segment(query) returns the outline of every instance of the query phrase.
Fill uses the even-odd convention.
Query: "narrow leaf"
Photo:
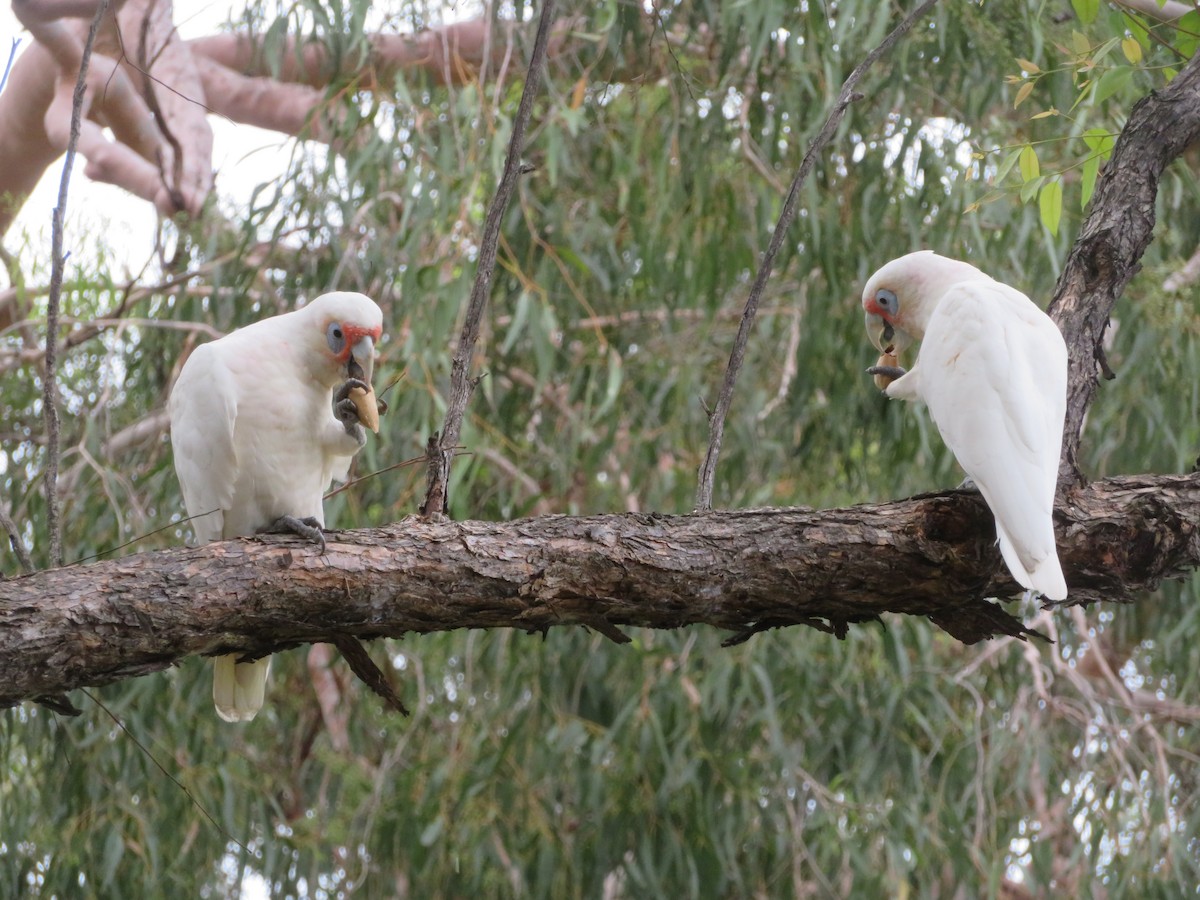
[[[1099,12],[1100,0],[1072,0],[1072,6],[1081,23],[1087,25],[1095,21]]]
[[[1026,73],[1032,75],[1036,75],[1040,73],[1040,67],[1035,63],[1026,59],[1021,58],[1017,58],[1018,66]]]
[[[1141,46],[1136,40],[1131,37],[1127,37],[1121,41],[1121,47],[1124,54],[1128,61],[1133,64],[1138,64],[1141,60],[1143,55]]]
[[[1055,108],[1052,108],[1036,114],[1030,117],[1030,120],[1036,120],[1059,115],[1059,111]]]
[[[1035,85],[1034,81],[1030,80],[1021,85],[1015,97],[1013,108],[1017,108],[1029,97],[1033,90]]]
[[[1102,128],[1093,128],[1087,130],[1081,135],[1089,149],[1098,154],[1102,160],[1107,159],[1111,154],[1112,149],[1115,144],[1115,139],[1112,133]]]
[[[1144,52],[1149,50],[1151,45],[1148,30],[1142,23],[1133,16],[1127,12],[1122,12],[1121,15],[1127,30],[1130,34],[1139,44]]]
[[[1129,84],[1134,70],[1126,66],[1121,66],[1109,70],[1097,82],[1094,93],[1094,102],[1100,103],[1112,96]]]
[[[1193,10],[1180,18],[1176,23],[1176,35],[1174,46],[1181,56],[1188,58],[1192,57],[1195,53],[1200,40],[1200,11]]]
[[[1091,55],[1091,63],[1095,64],[1100,62],[1104,57],[1121,43],[1121,37],[1114,37],[1105,41],[1096,48]]]
[[[1022,203],[1029,203],[1037,194],[1045,180],[1043,176],[1038,176],[1025,184],[1020,190],[1019,195]]]
[[[1093,153],[1084,162],[1082,168],[1082,183],[1081,210],[1086,208],[1094,192],[1101,160],[1100,155]]]
[[[1062,185],[1060,179],[1053,179],[1044,185],[1041,189],[1038,196],[1040,217],[1044,225],[1050,230],[1051,234],[1057,236],[1062,210]]]
[[[995,184],[1001,184],[1017,163],[1022,153],[1022,149],[1018,149],[1012,151],[1002,160],[997,169],[995,177]]]
[[[1040,176],[1040,166],[1036,153],[1031,145],[1027,144],[1020,152],[1019,161],[1019,167],[1023,182],[1027,183]]]

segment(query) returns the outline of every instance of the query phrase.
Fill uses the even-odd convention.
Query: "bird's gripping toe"
[[[361,446],[366,441],[365,434],[362,430],[362,424],[372,424],[364,420],[364,408],[359,402],[367,397],[375,398],[370,386],[357,378],[350,378],[338,388],[334,395],[334,413],[345,429],[347,433],[357,438]],[[357,396],[352,396],[352,392],[361,392]],[[377,430],[377,414],[374,429]]]
[[[294,534],[319,545],[322,553],[326,551],[326,543],[321,524],[315,517],[300,518],[288,515],[284,515],[275,520],[272,524],[259,531],[261,533]]]

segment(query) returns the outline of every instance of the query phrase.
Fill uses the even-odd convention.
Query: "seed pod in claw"
[[[882,366],[894,367],[898,365],[898,358],[892,351],[895,349],[890,345],[878,359],[876,366],[884,367]],[[881,391],[885,390],[895,379],[883,374],[874,374],[873,380],[876,387]]]
[[[349,392],[348,396],[355,404],[360,421],[377,434],[379,430],[379,405],[373,387],[368,390],[364,390],[359,387],[354,387]]]

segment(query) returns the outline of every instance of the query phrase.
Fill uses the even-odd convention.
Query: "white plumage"
[[[1059,328],[1024,293],[994,280],[969,264],[922,250],[897,259],[880,268],[866,284],[862,301],[871,338],[879,349],[902,351],[910,340],[922,341],[915,365],[885,388],[887,397],[924,401],[947,446],[979,489],[995,517],[1001,554],[1016,582],[1055,601],[1068,596],[1057,553],[1053,525],[1053,508],[1066,407],[1067,351]]]
[[[274,526],[283,516],[324,525],[322,497],[333,478],[344,478],[351,460],[366,438],[346,399],[335,416],[334,390],[352,377],[369,384],[375,343],[382,330],[382,313],[377,305],[363,294],[339,292],[320,296],[298,311],[266,319],[197,348],[185,362],[168,403],[176,471],[196,536],[202,542],[249,535]],[[213,697],[219,715],[229,721],[249,721],[262,707],[270,659],[238,664],[234,655],[215,659]]]

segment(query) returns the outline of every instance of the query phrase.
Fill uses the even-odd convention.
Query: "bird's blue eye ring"
[[[335,322],[328,325],[327,332],[327,342],[332,352],[339,355],[345,347],[345,336],[341,326]]]
[[[883,309],[889,311],[896,311],[898,303],[895,293],[886,289],[879,289],[876,295],[876,303]]]

